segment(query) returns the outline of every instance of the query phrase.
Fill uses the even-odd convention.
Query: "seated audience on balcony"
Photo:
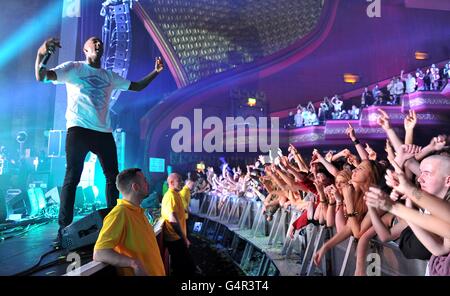
[[[405,82],[406,87],[405,88],[405,93],[410,94],[416,91],[416,80],[414,76],[410,73],[409,72],[406,78],[404,78],[404,71],[402,70],[401,72],[400,79]]]
[[[440,79],[439,68],[437,68],[435,64],[432,64],[431,68],[429,69],[430,73],[430,80],[431,90],[435,91],[438,90],[439,90],[439,85]]]
[[[404,87],[403,82],[400,78],[396,77],[394,77],[387,86],[387,90],[389,91],[390,97],[390,101],[386,102],[390,105],[396,105],[399,103],[400,97],[403,93]]]
[[[372,96],[374,100],[373,105],[381,105],[382,103],[382,93],[377,83],[374,88],[372,90]]]
[[[369,91],[367,87],[364,90],[364,91],[361,96],[361,108],[364,108],[373,104],[373,96],[371,92]]]
[[[389,93],[389,97],[390,101],[387,103],[390,103],[394,101],[395,93],[396,77],[393,77],[390,81],[388,85],[386,86],[387,90]]]
[[[354,120],[355,120],[359,119],[360,115],[360,110],[356,105],[352,105],[352,109],[349,111],[351,119]]]
[[[340,112],[342,108],[343,102],[337,94],[332,97],[331,102],[334,108],[334,112]]]
[[[123,198],[117,200],[117,204],[104,219],[102,228],[100,232],[94,248],[93,258],[95,261],[102,262],[118,267],[118,272],[120,275],[153,276],[165,276],[165,271],[160,252],[153,229],[144,213],[144,209],[140,207],[141,202],[149,195],[149,186],[147,181],[141,170],[136,168],[123,170],[116,178],[116,185],[118,189],[122,194]]]
[[[422,70],[423,69],[418,68],[416,71],[416,75],[415,73],[417,84],[417,90],[420,91],[425,91],[426,89],[425,80],[424,82],[425,76],[425,75]]]
[[[424,75],[424,79],[423,77],[425,87],[424,88],[425,91],[429,91],[432,90],[431,81],[431,73],[430,69],[427,69]]]
[[[295,117],[293,112],[291,111],[290,111],[287,119],[286,128],[290,128],[295,126]]]
[[[302,112],[303,114],[303,110],[299,108],[298,110],[297,108],[297,112],[294,117],[295,123],[295,127],[301,127],[303,126],[304,118]]]
[[[403,96],[404,90],[404,84],[402,80],[398,77],[396,77],[394,87],[394,100],[390,103],[393,105],[398,105],[400,102],[400,98],[402,94]]]
[[[349,120],[351,119],[351,115],[344,109],[340,112],[338,119],[345,120]]]
[[[443,71],[444,77],[446,81],[446,83],[447,83],[450,77],[450,60],[444,67]]]
[[[323,102],[320,103],[320,106],[318,111],[318,115],[319,123],[322,124],[328,119],[331,119],[331,114],[333,107],[331,103],[328,98],[329,97],[325,97],[323,101]]]

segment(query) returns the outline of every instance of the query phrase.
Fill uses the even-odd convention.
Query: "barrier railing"
[[[336,231],[332,228],[310,224],[298,232],[293,237],[289,236],[293,222],[303,213],[289,207],[285,209],[280,207],[273,216],[272,221],[267,221],[262,208],[262,204],[259,200],[233,196],[219,198],[213,195],[206,195],[197,212],[192,213],[200,219],[204,219],[201,234],[206,234],[212,239],[222,238],[227,230],[235,235],[230,244],[231,255],[235,261],[243,270],[248,269],[257,252],[259,257],[258,268],[254,269],[249,275],[263,275],[272,263],[281,275],[304,275],[308,276],[317,275],[353,275],[355,266],[356,240],[352,236],[334,248],[323,257],[320,266],[315,266],[312,260],[313,256],[326,241],[333,236]],[[383,243],[375,239],[371,239],[368,254],[376,253],[381,257],[381,263],[380,270],[382,275],[424,275],[427,262],[422,260],[413,260],[405,258],[395,243]],[[215,224],[212,228],[211,223]]]

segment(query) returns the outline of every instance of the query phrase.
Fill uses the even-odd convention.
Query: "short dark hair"
[[[135,181],[138,172],[141,172],[142,170],[138,168],[130,168],[124,170],[117,175],[116,180],[116,186],[119,191],[126,194],[130,192],[131,190],[131,185],[133,181]]]

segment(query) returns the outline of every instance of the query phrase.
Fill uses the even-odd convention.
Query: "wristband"
[[[355,146],[356,145],[360,144],[360,141],[357,139],[356,138],[353,142]]]
[[[345,218],[356,217],[360,214],[357,212],[351,212],[353,213],[348,213],[344,215]]]

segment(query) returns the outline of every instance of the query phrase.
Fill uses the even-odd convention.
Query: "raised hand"
[[[429,145],[434,151],[439,151],[443,149],[446,145],[447,141],[447,136],[445,135],[440,135],[436,137],[433,137]]]
[[[366,145],[365,149],[368,154],[369,161],[370,160],[376,160],[377,158],[377,153],[370,147],[368,143],[366,143]]]
[[[391,163],[394,168],[395,168],[395,172],[388,170],[387,169],[385,177],[386,181],[386,184],[395,190],[399,193],[404,194],[409,186],[414,186],[409,182],[404,173],[397,163],[395,161]]]
[[[387,130],[391,128],[390,119],[389,115],[383,110],[381,109],[377,109],[377,110],[380,114],[380,115],[377,119],[377,124],[381,126],[384,130]]]
[[[395,156],[394,160],[395,162],[400,168],[403,167],[404,163],[411,158],[413,158],[416,154],[420,152],[422,148],[416,145],[410,144],[403,144],[400,149],[397,155]],[[389,159],[389,160],[392,164],[392,160]]]
[[[415,126],[417,123],[417,118],[416,114],[414,110],[409,110],[409,114],[407,115],[406,116],[404,120],[404,126],[405,130],[413,130]]]
[[[288,152],[296,154],[294,153],[297,153],[297,150],[291,143],[288,148]]]
[[[407,198],[403,195],[404,194],[399,193],[395,190],[392,190],[389,196],[391,200],[395,202],[399,200]]]
[[[356,140],[356,136],[355,131],[351,124],[349,123],[348,122],[348,127],[345,132],[347,136],[349,136],[352,141],[355,141]]]
[[[390,211],[391,210],[394,203],[386,193],[380,189],[375,187],[370,187],[368,191],[366,192],[364,196],[367,206],[370,207],[386,211]]]
[[[325,155],[325,159],[329,162],[331,163],[332,161],[333,153],[334,152],[330,151]]]
[[[354,165],[352,166],[357,167],[359,165],[359,161],[355,155],[351,154],[347,157],[347,161],[350,165]]]
[[[155,61],[155,69],[158,73],[162,71],[164,69],[164,65],[162,60],[161,57],[157,57]]]
[[[61,48],[60,40],[56,38],[49,38],[42,44],[38,51],[38,52],[40,55],[44,55],[47,53],[53,54],[55,52],[56,48]]]
[[[394,150],[389,140],[390,139],[386,139],[386,143],[385,150],[387,153],[387,157],[389,161],[394,160],[395,156]]]

